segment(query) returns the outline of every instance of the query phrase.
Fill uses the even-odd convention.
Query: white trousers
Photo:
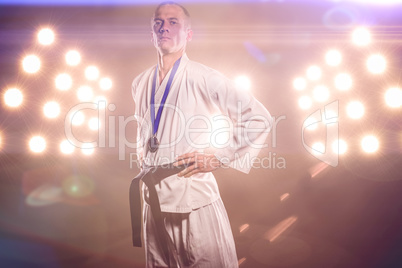
[[[144,235],[146,259],[146,267],[199,267],[218,268],[222,267],[227,268],[238,267],[238,263],[236,253],[234,241],[228,217],[222,199],[218,200],[208,205],[195,210],[190,213],[170,213],[162,212],[166,230],[165,234],[169,245],[169,251],[170,265],[163,253],[158,235],[149,205],[144,203]],[[174,264],[172,266],[172,260],[174,260]]]

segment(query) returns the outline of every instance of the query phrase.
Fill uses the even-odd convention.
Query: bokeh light
[[[353,43],[359,46],[365,46],[371,43],[371,34],[369,30],[363,27],[359,27],[353,31],[352,36]]]
[[[60,106],[57,102],[53,101],[50,101],[45,104],[43,109],[44,115],[48,118],[57,118],[60,113]]]
[[[342,57],[341,53],[337,50],[331,50],[327,52],[325,57],[326,61],[327,64],[331,66],[338,66],[342,61]]]
[[[31,138],[29,142],[29,147],[31,151],[35,153],[39,153],[43,152],[46,148],[46,142],[44,138],[40,136],[35,136]]]
[[[244,90],[249,91],[251,88],[251,83],[250,79],[246,76],[240,76],[235,79],[235,81],[236,87],[241,90]]]
[[[315,100],[319,102],[323,102],[327,100],[328,100],[330,94],[329,90],[326,86],[320,85],[318,86],[316,86],[313,91],[313,96]]]
[[[315,66],[310,66],[307,70],[306,74],[307,74],[308,79],[315,81],[320,79],[322,74],[322,71],[320,67],[313,65]]]
[[[335,154],[342,155],[346,153],[348,147],[346,142],[340,138],[332,143],[332,149]]]
[[[23,70],[28,73],[35,73],[40,70],[41,63],[40,59],[35,55],[29,55],[24,58],[22,63],[23,65]]]
[[[309,109],[312,105],[312,101],[310,97],[306,96],[303,96],[299,98],[298,103],[300,108],[304,110]]]
[[[77,94],[77,96],[80,101],[84,102],[88,102],[92,100],[93,98],[93,91],[91,87],[87,86],[82,86],[78,89]]]
[[[397,108],[402,106],[402,90],[399,88],[391,88],[387,90],[385,94],[385,100],[387,105],[393,108]]]
[[[79,52],[75,50],[71,50],[67,52],[65,56],[66,63],[71,66],[75,66],[79,64],[81,61],[81,56]]]
[[[75,149],[75,146],[72,144],[67,140],[63,140],[60,144],[60,151],[64,154],[68,155],[73,153]]]
[[[111,89],[113,84],[111,79],[107,77],[104,78],[103,78],[99,81],[99,85],[102,90],[109,90]]]
[[[370,135],[364,137],[361,142],[361,146],[364,152],[369,153],[373,153],[377,151],[379,147],[379,142],[377,138],[374,136]]]
[[[72,125],[77,126],[79,126],[83,124],[85,119],[85,116],[83,112],[82,111],[79,111],[75,112],[75,113],[71,115],[70,120],[72,124]]]
[[[319,122],[320,121],[316,118],[312,117],[308,117],[304,122],[304,125],[305,129],[311,131],[317,129]]]
[[[23,100],[23,95],[21,91],[19,89],[15,88],[10,88],[12,89],[7,89],[5,93],[4,94],[4,101],[7,106],[12,107],[17,107],[21,105]]]
[[[352,87],[353,83],[352,79],[350,75],[345,73],[340,73],[342,74],[338,74],[335,78],[335,87],[340,90],[343,91],[349,90]]]
[[[365,110],[363,105],[361,102],[357,101],[351,101],[347,106],[347,113],[349,117],[353,119],[357,119],[361,118],[364,114]]]
[[[88,125],[90,129],[95,131],[99,129],[100,127],[100,122],[98,118],[94,117],[92,118],[88,121]]]
[[[82,154],[87,155],[88,155],[88,156],[93,154],[94,152],[94,148],[92,144],[90,143],[83,143],[81,149]]]
[[[387,63],[385,59],[382,55],[376,54],[372,55],[367,59],[366,65],[369,71],[374,74],[379,74],[384,72],[386,68],[387,64]]]
[[[98,79],[99,75],[99,69],[95,66],[88,66],[85,70],[85,77],[89,80],[94,80]]]
[[[317,142],[312,145],[313,153],[317,155],[320,154],[324,154],[325,152],[325,145],[321,142]]]
[[[305,89],[307,84],[305,79],[301,77],[296,78],[293,82],[293,86],[295,89],[300,91]]]
[[[38,33],[38,42],[43,45],[49,45],[53,43],[55,38],[55,34],[54,33],[51,29],[47,28],[43,28],[45,29],[41,29]]]
[[[66,73],[61,73],[63,74],[60,74],[56,77],[55,82],[56,88],[63,91],[70,89],[72,85],[72,79],[70,75]]]

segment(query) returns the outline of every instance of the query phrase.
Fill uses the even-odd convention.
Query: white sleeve
[[[218,107],[223,115],[227,116],[232,123],[233,130],[230,136],[230,141],[228,145],[223,148],[214,148],[214,154],[222,163],[245,173],[249,172],[255,159],[262,148],[267,147],[266,139],[273,124],[273,120],[270,114],[264,106],[248,92],[237,88],[233,82],[217,72],[207,78],[207,86],[212,100]]]

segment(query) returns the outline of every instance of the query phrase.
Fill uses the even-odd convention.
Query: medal
[[[155,96],[156,80],[158,73],[158,66],[156,66],[152,87],[151,97],[150,104],[150,111],[152,126],[152,135],[148,141],[148,148],[149,152],[154,153],[158,150],[159,144],[160,144],[156,136],[160,121],[162,112],[174,77],[180,64],[181,58],[179,58],[175,63],[171,71],[161,102],[155,117]]]
[[[159,146],[159,142],[156,136],[153,136],[149,138],[148,143],[148,150],[153,153],[157,151]]]

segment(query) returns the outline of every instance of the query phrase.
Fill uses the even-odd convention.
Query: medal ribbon
[[[156,66],[155,73],[152,86],[151,101],[151,113],[152,131],[153,136],[155,136],[159,126],[161,116],[164,106],[167,97],[174,77],[180,64],[181,58],[179,58],[175,63],[173,67],[168,81],[162,98],[160,106],[158,110],[156,118],[155,117],[155,103],[154,105],[155,99],[156,77],[157,77],[158,65]]]

